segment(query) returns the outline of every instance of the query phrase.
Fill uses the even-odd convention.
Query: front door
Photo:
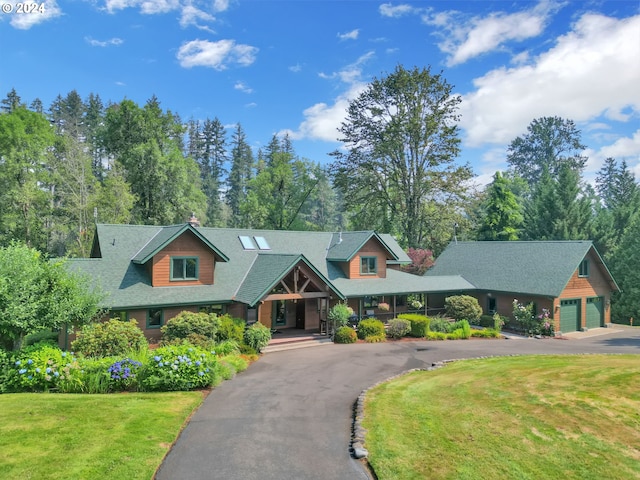
[[[296,328],[300,329],[304,329],[305,327],[305,300],[298,300],[296,304]]]
[[[286,316],[287,310],[286,300],[274,300],[272,308],[272,325],[275,327],[282,326],[286,326],[287,314]]]

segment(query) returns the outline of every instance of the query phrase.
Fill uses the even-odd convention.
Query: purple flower
[[[32,359],[28,359],[27,362],[28,365],[30,365],[34,362],[33,361]]]

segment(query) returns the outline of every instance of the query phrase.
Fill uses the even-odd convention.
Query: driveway
[[[380,381],[409,369],[429,366],[436,361],[492,355],[584,353],[640,353],[640,329],[616,328],[617,332],[566,339],[524,339],[427,342],[392,342],[381,344],[331,345],[265,354],[245,372],[215,388],[192,418],[163,463],[156,476],[158,480],[194,480],[205,479],[244,480],[263,479],[284,480],[288,479],[349,480],[369,478],[359,461],[352,459],[349,454],[353,406],[361,391]]]

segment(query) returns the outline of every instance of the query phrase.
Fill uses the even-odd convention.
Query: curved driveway
[[[265,354],[245,372],[215,388],[192,418],[163,463],[156,476],[156,480],[211,480],[296,479],[340,480],[369,479],[361,464],[349,456],[353,405],[361,391],[380,381],[409,369],[429,366],[436,361],[492,355],[580,353],[640,353],[640,329],[622,328],[620,332],[580,339],[558,340],[512,339],[500,341],[480,340],[432,342],[392,342],[381,344],[332,345]]]

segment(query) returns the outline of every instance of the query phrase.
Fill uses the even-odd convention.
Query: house
[[[293,328],[323,332],[328,311],[336,302],[345,301],[359,317],[372,316],[391,318],[412,308],[407,299],[421,299],[419,312],[426,313],[425,293],[459,293],[475,287],[458,275],[435,277],[420,277],[400,271],[400,266],[411,261],[392,236],[371,231],[347,232],[315,232],[254,230],[200,227],[193,217],[191,223],[169,226],[115,225],[97,224],[90,259],[68,259],[69,268],[89,274],[107,295],[104,304],[110,317],[135,320],[150,341],[159,341],[162,325],[183,310],[225,313],[253,322],[258,321],[273,329]],[[390,312],[383,312],[378,307],[382,301],[390,305]],[[71,338],[64,338],[60,343],[67,345]]]
[[[434,278],[444,275],[459,275],[475,287],[466,293],[476,297],[486,313],[497,312],[502,315],[511,316],[513,300],[517,299],[522,304],[533,302],[538,314],[545,308],[551,313],[556,331],[565,333],[603,326],[610,323],[610,301],[611,293],[619,290],[618,286],[591,241],[531,241],[489,242],[459,242],[450,244],[438,258],[434,267],[424,275]],[[441,306],[445,303],[442,295],[434,294],[429,296],[430,306]]]

